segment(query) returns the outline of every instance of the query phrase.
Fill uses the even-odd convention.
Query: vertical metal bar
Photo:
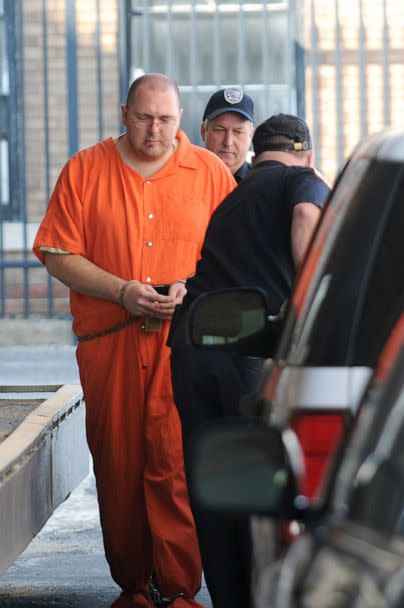
[[[342,56],[341,49],[341,30],[339,18],[339,0],[335,0],[335,77],[336,81],[335,85],[336,89],[336,126],[337,148],[337,164],[341,166],[344,159],[344,141],[343,108],[343,91],[342,93],[343,83]]]
[[[26,194],[24,169],[25,165],[24,140],[24,101],[23,58],[23,26],[21,0],[5,3],[7,50],[8,58],[13,61],[9,71],[9,89],[8,104],[13,100],[13,104],[8,106],[9,118],[9,160],[10,208],[11,214],[10,219],[23,221],[25,210],[25,198]]]
[[[101,30],[100,0],[96,0],[96,27],[95,31],[96,43],[96,60],[97,82],[97,94],[98,116],[98,138],[101,142],[103,138],[103,126],[104,122],[103,115],[103,84],[102,61],[102,53]]]
[[[295,11],[293,17],[294,21],[295,41],[294,49],[296,81],[296,111],[298,115],[304,117],[306,116],[305,65],[304,34],[304,21],[303,0],[296,0],[295,5]]]
[[[238,41],[237,50],[237,70],[238,84],[242,86],[245,84],[245,32],[244,21],[243,0],[239,0],[238,6],[237,23],[237,37]]]
[[[120,102],[124,104],[128,88],[130,66],[129,59],[129,42],[130,38],[128,34],[132,17],[129,6],[130,0],[120,0],[119,5],[119,27],[117,32],[120,63]]]
[[[3,258],[3,246],[2,239],[0,239],[0,252],[1,250],[0,257],[0,316],[5,316],[5,269],[2,264]],[[0,227],[2,233],[2,222],[0,218]]]
[[[389,25],[387,17],[387,13],[386,0],[383,0],[383,77],[383,94],[384,106],[383,110],[384,126],[388,126],[391,125],[391,94],[390,71],[389,69],[390,65],[390,50],[389,29]]]
[[[17,162],[18,184],[15,189],[15,193],[20,204],[24,211],[24,217],[26,217],[26,187],[25,164],[25,131],[24,108],[24,71],[23,48],[23,19],[22,0],[16,0],[14,4],[15,6],[15,30],[16,34],[15,43],[15,69],[16,73],[15,86],[15,94],[16,98],[14,107],[15,113],[15,138],[14,143],[17,149]]]
[[[5,312],[5,270],[3,262],[4,262],[4,253],[3,230],[3,215],[4,211],[2,201],[0,197],[0,316],[4,316]],[[0,181],[2,177],[1,173],[2,157],[2,140],[0,136]]]
[[[312,74],[311,85],[312,107],[312,133],[315,146],[316,161],[319,167],[321,167],[321,155],[320,136],[320,122],[319,118],[320,114],[319,100],[318,96],[319,92],[319,76],[318,53],[318,31],[316,23],[315,0],[311,0],[311,38],[310,61]]]
[[[47,16],[47,0],[42,0],[42,25],[43,47],[43,100],[44,114],[43,118],[44,122],[44,139],[45,167],[45,188],[46,200],[48,200],[50,195],[50,164],[49,141],[49,90],[48,67],[48,45],[47,43],[48,39]]]
[[[190,81],[192,88],[192,107],[198,107],[197,102],[197,73],[199,73],[200,63],[199,65],[196,45],[197,37],[197,25],[196,20],[197,20],[195,0],[192,0],[191,11],[191,17],[190,15],[191,22],[190,59]],[[193,124],[192,129],[192,141],[197,142],[199,137],[199,124]]]
[[[78,112],[77,89],[77,54],[76,15],[76,0],[66,0],[67,45],[67,83],[68,105],[68,116],[69,156],[72,156],[78,149]]]
[[[220,57],[221,59],[220,48],[220,19],[219,4],[217,1],[214,5],[214,9],[213,38],[213,80],[216,88],[218,88],[221,82],[221,64]]]
[[[3,133],[0,132],[0,315],[4,317],[5,311],[5,269],[3,264],[4,260],[3,224],[3,218],[4,210],[2,188],[1,182],[3,178],[3,161],[2,157],[3,151]],[[3,2],[1,2],[1,21],[5,23],[5,19]],[[2,111],[3,109],[0,104],[0,119],[5,121],[5,116]],[[3,66],[0,65],[0,70],[4,65],[7,61],[7,72],[8,70],[8,55],[3,60]],[[1,49],[7,48],[6,40]],[[6,26],[3,30],[5,37],[6,35]],[[0,87],[0,91],[3,93],[1,85]]]
[[[41,17],[42,22],[43,68],[43,105],[44,109],[43,113],[44,127],[44,144],[45,166],[45,193],[46,201],[48,201],[50,196],[50,173],[49,118],[49,91],[48,68],[48,51],[47,4],[47,0],[42,0]],[[53,289],[53,282],[51,276],[47,273],[47,306],[48,316],[52,317],[54,312]]]
[[[362,140],[368,134],[367,121],[368,114],[367,91],[366,64],[366,34],[363,19],[363,11],[362,0],[359,0],[359,95],[360,105],[359,109],[360,113],[360,136]]]
[[[14,143],[17,148],[18,154],[24,155],[23,147],[21,143],[23,140],[24,127],[23,120],[23,58],[22,54],[23,44],[23,23],[22,4],[21,0],[14,1],[14,21],[15,43],[14,54],[16,63],[15,68],[14,85],[13,85],[16,96],[20,101],[15,113],[16,123],[15,128],[16,130]],[[25,178],[21,172],[24,165],[22,157],[17,160],[17,174],[22,183],[17,196],[20,204],[19,217],[22,223],[23,237],[23,250],[22,254],[23,260],[23,299],[24,297],[23,313],[26,318],[29,314],[29,274],[28,251],[27,226],[27,212],[25,194]]]
[[[264,87],[264,117],[266,118],[269,114],[271,90],[269,85],[270,55],[269,25],[268,13],[266,0],[262,0],[261,38],[260,42],[262,62],[261,67],[261,81]]]
[[[151,18],[150,13],[149,0],[145,0],[145,8],[143,20],[144,20],[143,46],[144,52],[144,66],[145,72],[150,72],[151,70],[150,48],[151,30]]]
[[[295,33],[294,22],[295,8],[293,0],[288,0],[287,7],[287,20],[288,42],[288,47],[287,54],[288,58],[287,63],[290,66],[288,72],[288,80],[287,84],[288,88],[288,95],[289,111],[296,114],[296,65],[295,61],[296,57],[295,52]]]
[[[197,83],[196,75],[200,66],[199,65],[196,46],[197,36],[197,27],[196,18],[197,20],[196,11],[195,0],[192,0],[190,22],[191,28],[190,53],[190,82],[192,86],[194,94]]]
[[[173,46],[174,42],[172,22],[172,0],[168,0],[167,7],[166,23],[167,27],[166,46],[166,72],[172,79],[174,76],[175,63],[174,58],[174,50]]]

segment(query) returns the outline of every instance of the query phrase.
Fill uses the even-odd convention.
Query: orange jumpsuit
[[[152,606],[145,591],[154,567],[162,593],[170,598],[181,592],[185,597],[176,599],[172,606],[199,606],[193,598],[200,588],[201,566],[194,524],[189,505],[184,474],[180,424],[172,393],[169,359],[170,350],[165,344],[170,322],[163,322],[161,331],[145,333],[141,319],[114,333],[78,343],[77,356],[86,405],[86,424],[88,443],[93,457],[105,551],[114,580],[132,598],[128,606]],[[123,162],[112,137],[73,156],[64,167],[56,185],[34,243],[34,253],[44,262],[42,247],[53,247],[84,256],[105,270],[127,280],[133,279],[152,284],[166,284],[193,274],[209,219],[214,209],[235,185],[235,181],[223,163],[212,153],[191,144],[183,131],[178,131],[179,146],[166,165],[147,180]],[[70,299],[74,333],[79,336],[97,333],[126,320],[131,315],[117,304],[83,295],[71,290]]]

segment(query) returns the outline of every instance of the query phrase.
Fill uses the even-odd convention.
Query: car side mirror
[[[198,297],[192,304],[190,308],[190,338],[193,345],[205,349],[235,351],[241,354],[269,357],[273,354],[277,346],[283,323],[281,316],[274,316],[270,313],[266,295],[264,291],[258,288],[231,288],[223,290],[207,292]]]
[[[270,427],[256,419],[249,421],[245,419],[224,420],[201,428],[194,437],[192,464],[190,468],[190,492],[193,499],[202,507],[213,510],[249,514],[261,514],[280,519],[300,519],[302,506],[307,506],[308,502],[299,494],[298,489],[303,469],[303,460],[296,435],[290,430],[282,431],[275,427]]]

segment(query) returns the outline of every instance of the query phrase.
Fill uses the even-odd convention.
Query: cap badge
[[[225,101],[231,104],[236,104],[241,102],[243,98],[243,92],[239,89],[233,88],[229,88],[224,90],[224,97]]]

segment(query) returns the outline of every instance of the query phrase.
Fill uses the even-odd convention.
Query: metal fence
[[[258,120],[272,112],[284,109],[296,111],[297,101],[295,77],[294,12],[289,2],[277,0],[257,3],[243,1],[214,3],[197,1],[95,0],[91,3],[78,0],[30,0],[0,0],[0,27],[1,107],[2,127],[0,151],[0,316],[69,316],[68,290],[50,277],[32,254],[31,247],[36,230],[61,167],[74,152],[108,135],[119,134],[119,103],[124,100],[129,82],[140,73],[153,71],[169,73],[179,83],[184,109],[183,126],[195,143],[200,143],[199,126],[205,103],[212,92],[222,85],[240,85],[255,98]],[[115,74],[105,68],[109,43],[117,60]],[[106,96],[112,85],[116,93],[107,100]],[[114,107],[115,118],[105,118]],[[92,88],[86,81],[92,73]]]
[[[258,123],[274,112],[290,111],[306,117],[312,129],[317,165],[331,181],[358,140],[386,125],[404,125],[404,55],[403,48],[404,8],[395,0],[282,0],[251,2],[240,0],[207,1],[203,0],[96,0],[82,2],[78,0],[0,0],[0,316],[68,316],[68,291],[59,283],[50,278],[31,253],[32,240],[61,166],[74,152],[106,136],[119,133],[119,103],[124,100],[129,82],[143,72],[155,71],[168,73],[178,82],[184,108],[183,127],[195,143],[200,143],[199,126],[204,106],[210,94],[221,85],[241,85],[255,100]]]
[[[317,162],[326,175],[333,178],[358,142],[369,134],[389,126],[402,128],[404,121],[404,49],[402,32],[404,25],[404,5],[393,0],[331,0],[326,2],[321,0],[306,0],[304,4],[305,90],[306,116],[311,126],[316,149]]]
[[[0,294],[0,316],[23,316],[38,315],[52,317],[69,317],[68,289],[50,277],[32,253],[32,242],[58,174],[65,161],[80,148],[102,139],[107,131],[119,132],[119,70],[107,70],[111,62],[108,55],[114,55],[117,67],[119,63],[117,31],[112,30],[113,24],[118,22],[118,3],[111,2],[110,16],[101,0],[95,0],[93,6],[85,11],[78,0],[51,2],[44,0],[32,0],[28,3],[21,0],[0,0]],[[111,106],[117,109],[114,116],[105,116]],[[113,80],[113,87],[105,86],[106,72],[108,84]],[[105,44],[108,35],[112,40]]]
[[[243,0],[221,2],[181,1],[155,1],[133,0],[129,4],[128,35],[128,67],[132,80],[136,75],[146,72],[163,72],[171,75],[179,85],[184,113],[182,125],[194,143],[201,143],[199,131],[201,118],[207,99],[220,86],[238,84],[254,98],[257,123],[272,114],[281,111],[296,111],[299,104],[302,113],[303,91],[296,91],[296,73],[303,70],[302,55],[296,42],[296,2],[271,0],[264,2],[250,2]]]

